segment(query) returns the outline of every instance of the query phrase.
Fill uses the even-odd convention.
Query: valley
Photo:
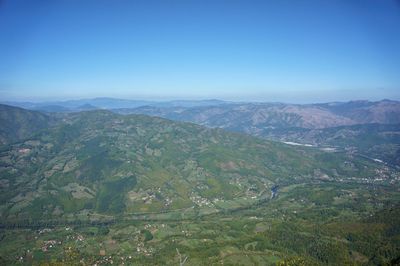
[[[387,263],[398,259],[397,230],[397,213],[382,220],[382,212],[398,212],[400,175],[398,168],[343,150],[334,151],[291,142],[287,144],[218,129],[142,115],[122,115],[103,110],[48,115],[44,119],[49,121],[43,129],[11,141],[6,140],[0,150],[1,232],[1,262],[8,264],[28,263],[71,264],[78,263],[104,265],[112,264],[174,265],[179,263],[179,258],[187,257],[186,265],[251,264],[270,265],[295,262],[301,265],[319,265],[328,261],[338,263]],[[2,117],[12,117],[21,112],[19,108],[3,106]],[[43,115],[32,111],[23,111],[33,115]],[[384,250],[379,241],[384,241]],[[374,247],[371,238],[379,248]]]

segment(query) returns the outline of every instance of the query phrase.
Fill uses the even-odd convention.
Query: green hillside
[[[45,130],[32,138],[4,149],[0,154],[2,183],[6,184],[1,190],[2,214],[3,219],[13,219],[67,217],[71,214],[90,212],[113,215],[142,212],[154,212],[192,207],[203,201],[211,208],[218,209],[218,205],[211,203],[216,200],[229,201],[240,199],[259,199],[270,194],[269,190],[273,185],[323,177],[338,178],[345,176],[373,177],[375,165],[363,160],[353,161],[351,168],[345,164],[346,158],[335,154],[323,153],[299,150],[283,145],[238,134],[228,133],[221,130],[207,129],[193,124],[177,123],[162,119],[138,115],[122,116],[106,111],[94,111],[71,115],[59,126]]]
[[[399,201],[398,185],[399,173],[385,165],[344,153],[323,152],[313,148],[292,146],[216,129],[141,115],[120,115],[107,111],[91,111],[64,115],[55,126],[45,128],[20,142],[3,146],[0,152],[0,214],[0,260],[6,264],[31,263],[74,264],[83,260],[85,264],[111,264],[110,260],[118,264],[141,265],[175,265],[179,262],[178,253],[189,257],[188,265],[220,264],[235,265],[270,265],[300,261],[306,265],[328,263],[339,264],[352,262],[361,263],[373,261],[386,262],[397,258],[398,224],[382,220],[382,212],[395,209]],[[387,249],[377,251],[369,241],[379,239]],[[366,234],[369,225],[374,230]],[[388,236],[385,230],[394,233]]]
[[[34,111],[29,111],[21,108],[4,105],[0,104],[0,145],[3,145],[15,142],[26,138],[39,131],[48,127],[55,122],[54,118],[42,113]]]
[[[319,129],[289,128],[285,129],[264,130],[259,132],[259,136],[276,140],[310,144],[323,147],[333,147],[337,149],[360,154],[369,158],[382,160],[386,163],[400,167],[400,124],[365,124],[361,125],[344,126]]]

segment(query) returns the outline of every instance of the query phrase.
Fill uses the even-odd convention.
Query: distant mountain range
[[[390,124],[400,123],[400,102],[387,100],[377,102],[361,101],[355,101],[343,103],[309,104],[260,103],[228,103],[221,105],[190,107],[177,106],[163,107],[149,105],[132,109],[125,109],[115,110],[116,112],[125,114],[134,113],[139,113],[163,117],[175,120],[186,121],[192,122],[212,127],[217,127],[259,135],[271,129],[282,128],[291,128],[295,127],[312,129],[361,124],[371,123]]]
[[[354,101],[342,103],[307,104],[303,105],[278,103],[227,103],[223,105],[192,107],[165,107],[147,106],[130,109],[119,109],[113,111],[124,114],[144,114],[162,117],[174,120],[191,122],[205,126],[222,128],[231,131],[241,132],[255,136],[281,141],[332,147],[360,152],[366,156],[377,158],[396,165],[400,165],[400,101],[383,100],[378,102],[360,101]]]
[[[330,103],[306,104],[266,103],[244,102],[229,102],[218,100],[201,100],[147,101],[105,98],[88,99],[37,103],[29,102],[2,102],[5,104],[22,108],[47,112],[73,112],[100,109],[106,109],[125,114],[136,113],[147,114],[177,120],[187,121],[214,127],[218,127],[243,131],[249,131],[253,134],[257,131],[273,128],[292,127],[310,128],[311,129],[360,124],[374,123],[387,124],[400,123],[400,101],[383,100],[375,102],[365,101],[336,102]]]
[[[71,100],[63,101],[35,102],[17,102],[5,101],[0,103],[4,104],[19,107],[32,110],[36,110],[48,112],[74,112],[87,110],[100,109],[134,108],[142,106],[171,107],[192,107],[216,105],[224,104],[228,102],[217,100],[188,100],[159,101],[132,100],[109,98],[96,98],[92,99]]]
[[[43,120],[47,113],[66,113],[100,109],[108,109],[119,114],[142,114],[170,119],[177,121],[190,122],[213,128],[221,128],[229,131],[240,132],[273,140],[328,147],[361,153],[365,156],[376,158],[395,165],[400,165],[400,101],[384,100],[375,102],[367,101],[359,101],[307,104],[263,103],[238,103],[215,100],[189,101],[168,101],[164,102],[128,100],[107,98],[96,98],[94,99],[39,103],[9,103],[13,105],[44,112],[45,113],[34,113]],[[4,127],[0,133],[0,142],[5,143],[8,127]],[[22,127],[17,133],[23,136],[26,132]]]

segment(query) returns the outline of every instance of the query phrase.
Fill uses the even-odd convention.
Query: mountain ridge
[[[152,211],[171,208],[171,210],[196,206],[196,197],[212,202],[218,198],[228,202],[236,198],[253,196],[258,199],[258,194],[275,183],[312,179],[324,176],[333,178],[337,175],[374,175],[373,168],[381,166],[360,158],[350,169],[344,165],[331,166],[329,160],[348,160],[346,155],[324,153],[316,150],[306,150],[237,133],[232,133],[219,129],[212,129],[193,124],[140,115],[122,116],[106,110],[96,110],[70,114],[63,117],[61,122],[17,143],[8,146],[1,151],[0,156],[2,181],[3,186],[1,200],[6,203],[2,208],[2,218],[31,217],[37,215],[51,218],[55,212],[67,215],[71,212],[94,211],[99,214]],[[327,163],[316,161],[317,156],[326,156]],[[149,203],[140,202],[139,197],[149,198]],[[44,201],[52,207],[40,208]],[[157,199],[153,197],[154,193],[160,193]],[[64,205],[68,194],[72,195]],[[20,186],[27,181],[28,185]]]

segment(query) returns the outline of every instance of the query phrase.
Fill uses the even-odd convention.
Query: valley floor
[[[0,264],[8,265],[12,264],[59,265],[177,265],[187,257],[185,265],[350,265],[373,265],[398,263],[400,256],[400,198],[397,186],[370,184],[327,182],[319,182],[310,184],[303,183],[280,186],[278,194],[272,199],[261,201],[249,208],[221,209],[216,213],[200,213],[202,209],[197,207],[183,219],[175,214],[137,217],[116,217],[110,222],[93,222],[77,221],[59,225],[29,224],[19,224],[0,230]]]

